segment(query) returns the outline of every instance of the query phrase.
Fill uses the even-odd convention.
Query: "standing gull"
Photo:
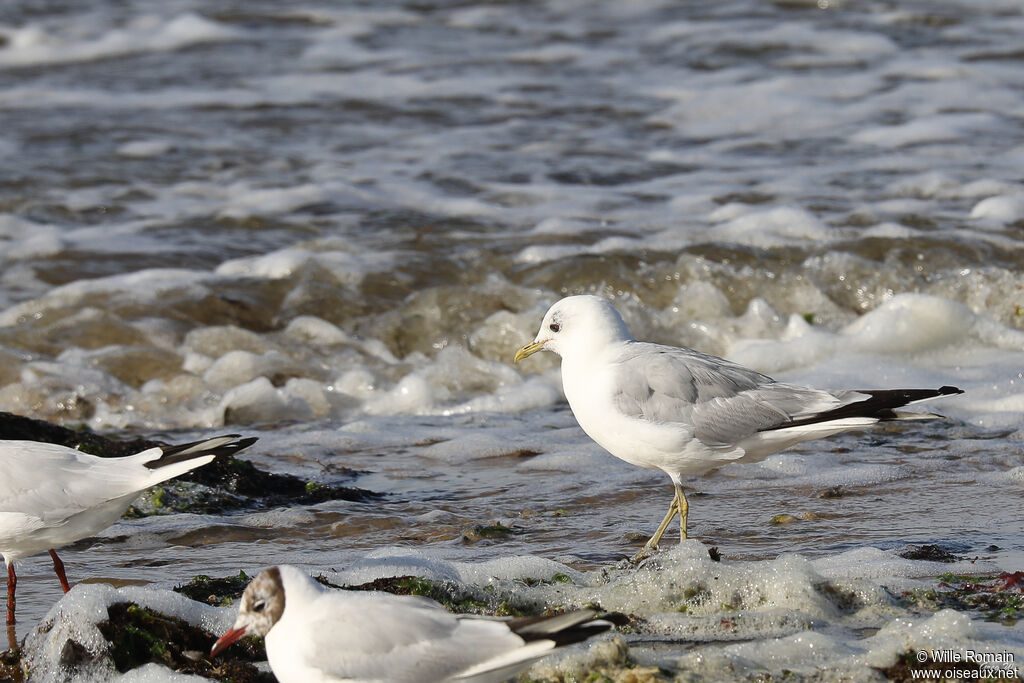
[[[737,364],[693,350],[636,341],[609,300],[582,294],[561,299],[546,312],[535,340],[516,351],[515,362],[545,349],[560,354],[564,393],[580,426],[591,438],[615,456],[637,466],[664,471],[672,480],[675,491],[668,512],[653,536],[637,554],[637,560],[657,548],[663,534],[676,514],[680,514],[681,536],[686,539],[688,504],[682,489],[683,476],[700,474],[724,463],[744,457],[761,458],[798,443],[891,420],[933,418],[930,414],[898,412],[905,405],[962,392],[959,388],[825,391],[784,383]]]
[[[264,636],[268,658],[275,677],[282,683],[322,681],[386,681],[390,683],[426,683],[442,681],[502,682],[560,646],[578,642],[612,627],[607,621],[595,621],[596,613],[588,608],[549,617],[530,617],[507,620],[450,613],[434,601],[425,598],[376,592],[329,590],[295,567],[277,566],[264,571],[253,580],[243,593],[236,622],[214,645],[210,654],[214,656],[245,635]]]
[[[226,435],[188,444],[150,448],[132,456],[107,458],[90,455],[62,445],[31,441],[0,440],[0,552],[6,561],[8,576],[7,625],[15,624],[15,593],[17,580],[14,563],[23,558],[45,551],[49,551],[55,572],[65,593],[70,590],[63,565],[55,549],[97,533],[115,522],[142,490],[210,462],[219,456],[232,455],[255,442],[256,438],[239,439],[237,435]]]

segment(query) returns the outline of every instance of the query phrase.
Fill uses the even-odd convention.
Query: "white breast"
[[[706,450],[692,435],[692,431],[681,424],[661,424],[627,416],[613,406],[614,384],[614,365],[602,362],[582,362],[575,358],[563,358],[562,367],[563,390],[576,419],[587,435],[613,455],[631,464],[648,469],[659,469],[673,476],[690,468],[686,466]]]

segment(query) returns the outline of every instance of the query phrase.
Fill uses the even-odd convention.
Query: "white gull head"
[[[518,350],[515,356],[515,362],[541,350],[553,351],[564,358],[567,354],[578,355],[588,355],[616,343],[632,341],[633,338],[621,316],[610,301],[593,295],[577,295],[562,299],[551,306],[545,315],[534,341]]]

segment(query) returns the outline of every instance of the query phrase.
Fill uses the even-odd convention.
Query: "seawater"
[[[714,352],[789,381],[829,388],[961,386],[968,393],[930,405],[949,420],[894,426],[808,443],[754,464],[731,464],[690,483],[692,534],[733,562],[771,563],[792,552],[836,574],[880,581],[935,576],[943,567],[892,559],[907,544],[941,543],[987,572],[1024,566],[1024,232],[1024,80],[1019,45],[1024,16],[1018,2],[617,2],[292,4],[135,2],[8,4],[0,19],[0,409],[102,431],[182,440],[229,429],[261,436],[249,457],[269,469],[381,491],[383,500],[214,516],[172,515],[124,522],[64,552],[71,579],[175,584],[199,573],[219,575],[281,562],[337,571],[414,554],[416,566],[538,556],[582,573],[606,571],[650,534],[671,498],[668,479],[612,459],[582,434],[562,398],[556,358],[539,355],[513,367],[513,350],[533,338],[546,306],[568,293],[590,292],[613,298],[637,338]],[[19,589],[22,636],[60,595],[45,557],[26,560]],[[834,651],[859,647],[862,632],[823,611]],[[1020,645],[1020,626],[984,633],[984,639]],[[500,537],[474,540],[475,526],[507,527]],[[743,661],[770,660],[752,649]]]

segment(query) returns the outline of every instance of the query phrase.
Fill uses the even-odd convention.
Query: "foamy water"
[[[592,292],[613,298],[636,337],[720,354],[777,377],[826,388],[962,387],[967,393],[932,404],[948,421],[903,425],[806,444],[758,463],[734,463],[691,483],[691,532],[731,561],[765,567],[787,552],[863,579],[859,553],[894,553],[908,543],[938,543],[990,571],[1024,568],[1024,185],[1024,81],[1019,48],[1024,16],[1017,2],[803,3],[548,2],[535,4],[225,6],[139,1],[39,10],[16,6],[0,22],[0,410],[111,431],[180,440],[227,429],[261,436],[250,458],[273,470],[380,491],[384,500],[212,516],[175,515],[125,522],[64,553],[71,579],[143,580],[167,587],[198,573],[219,575],[281,562],[341,571],[415,550],[434,563],[534,557],[583,573],[600,571],[631,553],[652,532],[670,498],[668,479],[610,458],[580,432],[562,397],[556,358],[540,354],[514,367],[510,356],[533,336],[547,306],[567,293]],[[26,560],[18,588],[22,636],[59,596],[46,558]],[[766,623],[747,650],[718,649],[702,662],[757,662],[772,670],[814,664],[791,642],[793,661],[774,665],[755,643],[792,635]],[[860,631],[811,630],[849,658],[818,663],[840,671],[871,650]],[[935,566],[895,567],[878,560],[870,580],[941,574]],[[970,637],[1020,643],[1020,629],[999,626]],[[474,527],[499,523],[510,533],[472,542]],[[698,666],[669,644],[666,667]],[[824,612],[814,617],[840,630],[842,619]],[[838,485],[842,497],[818,497]]]

